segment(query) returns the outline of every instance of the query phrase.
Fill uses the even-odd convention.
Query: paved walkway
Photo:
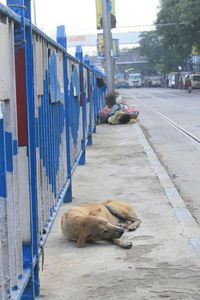
[[[45,250],[45,263],[44,270],[41,274],[41,293],[45,295],[44,299],[53,300],[59,299],[72,300],[109,299],[116,300],[137,300],[161,299],[165,298],[175,300],[183,299],[187,300],[194,299],[200,300],[200,230],[175,189],[165,170],[160,164],[138,125],[121,125],[113,126],[106,124],[97,126],[97,132],[93,137],[93,146],[87,148],[87,165],[77,167],[73,179],[73,202],[69,204],[63,204],[48,240]],[[122,249],[115,245],[104,242],[99,242],[95,244],[88,244],[83,248],[77,248],[76,244],[67,240],[62,236],[60,228],[60,219],[63,212],[72,206],[90,201],[103,201],[107,199],[115,199],[126,202],[134,206],[137,213],[143,222],[135,232],[125,233],[126,238],[133,241],[133,247],[128,250]]]

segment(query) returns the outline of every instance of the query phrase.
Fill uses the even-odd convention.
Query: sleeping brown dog
[[[114,200],[107,200],[107,201],[98,203],[96,202],[87,203],[80,206],[73,207],[67,212],[63,214],[61,221],[61,226],[62,232],[64,236],[71,240],[77,241],[77,245],[81,247],[85,245],[86,241],[92,241],[107,240],[112,242],[115,244],[127,249],[133,247],[131,242],[120,239],[125,230],[132,231],[136,229],[140,225],[141,221],[137,216],[131,206],[125,203]]]

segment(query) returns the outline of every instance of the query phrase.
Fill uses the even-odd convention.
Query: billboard
[[[104,50],[104,42],[103,33],[99,33],[97,36],[97,52],[98,52],[97,56],[103,58],[105,57]],[[113,57],[119,57],[119,39],[112,39],[112,43]]]
[[[104,57],[105,56],[104,53],[104,40],[103,35],[104,34],[101,33],[97,34],[97,48],[98,54],[96,54],[100,57]]]
[[[103,29],[103,25],[102,10],[102,0],[96,0],[96,25],[98,30]],[[116,24],[115,7],[115,0],[108,0],[109,6],[108,4],[109,13],[110,11],[111,24],[111,28],[116,28]]]
[[[119,52],[119,39],[112,39],[113,52],[113,56],[116,58],[119,57],[120,53]]]

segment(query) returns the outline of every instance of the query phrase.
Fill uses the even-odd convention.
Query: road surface
[[[139,123],[143,130],[149,142],[156,152],[160,160],[165,167],[178,190],[185,202],[187,207],[200,226],[200,90],[195,90],[190,94],[187,92],[173,89],[151,88],[146,88],[136,89],[121,89],[117,91],[129,104],[138,108],[140,112],[139,119]]]

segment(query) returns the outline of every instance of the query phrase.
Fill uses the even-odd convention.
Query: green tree
[[[160,9],[158,13],[156,22],[158,35],[162,37],[163,46],[169,47],[175,50],[183,60],[187,58],[192,52],[192,48],[195,47],[200,50],[200,0],[160,0]]]
[[[141,36],[140,45],[140,51],[141,55],[145,55],[148,60],[150,65],[156,72],[160,72],[161,73],[166,74],[172,71],[177,71],[177,69],[179,65],[183,65],[183,59],[176,50],[175,48],[165,44],[161,35],[159,35],[157,30],[154,31],[144,32],[143,32]]]
[[[184,68],[188,69],[191,55],[194,48],[196,52],[200,51],[200,0],[160,0],[160,7],[155,25],[156,25],[156,31],[145,32],[141,35],[141,39],[140,43],[141,47],[141,54],[146,56],[152,66],[157,70],[165,74],[171,71],[177,71],[178,66],[180,65]]]
[[[140,47],[140,53],[141,55],[146,57],[147,58],[150,65],[154,71],[158,71],[156,69],[156,65],[162,63],[162,56],[161,52],[162,52],[160,39],[156,31],[150,31],[148,32],[144,32],[141,34]]]

